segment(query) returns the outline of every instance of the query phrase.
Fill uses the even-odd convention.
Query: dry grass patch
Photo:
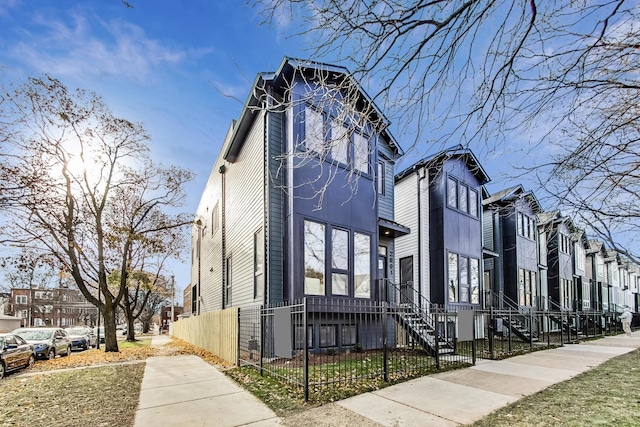
[[[552,386],[535,394],[526,397],[493,413],[473,424],[474,427],[525,426],[611,426],[622,427],[640,426],[640,350],[636,350],[612,359],[567,381]]]

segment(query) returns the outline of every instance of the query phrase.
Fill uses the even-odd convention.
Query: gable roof
[[[441,151],[431,156],[426,157],[418,161],[411,166],[398,173],[395,177],[395,182],[398,182],[410,174],[421,168],[427,168],[442,164],[445,161],[452,158],[460,158],[467,164],[469,168],[479,181],[483,185],[490,181],[490,178],[476,157],[470,149],[465,147],[458,143],[457,145]]]
[[[349,85],[353,85],[357,90],[362,102],[372,107],[370,114],[375,117],[374,121],[381,123],[381,129],[377,130],[389,144],[396,158],[404,154],[398,143],[388,130],[390,122],[378,108],[373,101],[345,67],[307,60],[285,57],[276,71],[258,73],[243,108],[227,149],[224,154],[224,159],[232,163],[236,161],[244,143],[245,137],[257,115],[261,103],[271,97],[265,93],[265,87],[272,87],[278,89],[285,88],[297,71],[304,74],[324,72],[331,81],[342,81],[347,80]]]
[[[533,209],[535,213],[539,213],[543,210],[539,202],[532,191],[526,191],[522,185],[516,185],[500,191],[483,199],[482,203],[484,207],[493,204],[505,205],[510,204],[519,199],[527,199],[530,205]]]

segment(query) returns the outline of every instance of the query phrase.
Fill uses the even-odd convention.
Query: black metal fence
[[[302,391],[306,400],[322,400],[325,393],[335,394],[337,388],[346,395],[379,388],[381,382],[395,382],[428,374],[440,370],[472,365],[475,361],[475,343],[473,339],[464,342],[457,340],[456,325],[457,314],[431,313],[431,320],[440,326],[441,333],[432,335],[430,345],[426,345],[397,320],[406,313],[404,308],[376,302],[318,298],[307,298],[290,304],[264,308],[259,307],[240,310],[239,361],[241,365],[248,365]],[[453,349],[448,346],[449,341],[454,343]]]
[[[492,309],[461,312],[433,310],[427,313],[418,313],[422,321],[415,320],[417,313],[407,306],[370,301],[318,298],[306,298],[289,304],[241,309],[239,316],[239,365],[255,367],[261,373],[272,377],[303,394],[305,400],[326,401],[376,389],[386,383],[397,382],[445,370],[474,365],[477,358],[499,359],[530,351],[556,346],[619,331],[614,318],[609,319],[600,312],[526,311]]]

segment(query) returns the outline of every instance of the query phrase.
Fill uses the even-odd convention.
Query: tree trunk
[[[131,307],[129,295],[127,290],[124,294],[123,298],[124,300],[124,304],[122,304],[127,322],[127,334],[126,341],[135,341],[135,332],[134,325],[135,319]]]
[[[115,318],[115,307],[111,301],[107,301],[104,305],[103,316],[104,320],[105,340],[105,352],[119,352],[117,340]]]

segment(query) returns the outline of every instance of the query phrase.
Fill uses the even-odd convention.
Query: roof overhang
[[[400,224],[390,220],[379,218],[378,222],[379,228],[379,236],[387,238],[392,238],[394,239],[406,235],[410,233],[410,229]]]
[[[483,247],[483,259],[494,258],[498,258],[499,256],[499,254],[498,253],[491,250]]]

